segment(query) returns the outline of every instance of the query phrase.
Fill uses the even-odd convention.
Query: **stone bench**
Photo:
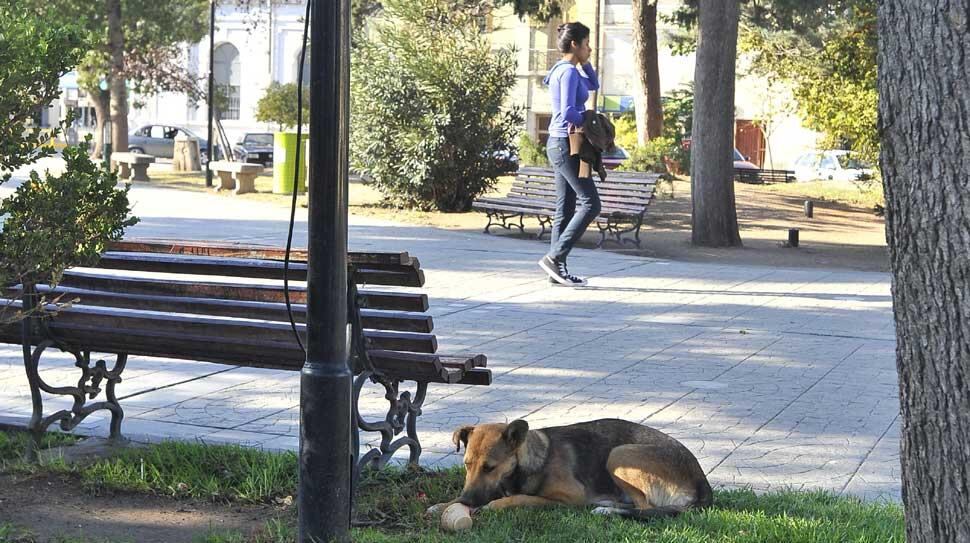
[[[251,193],[255,191],[255,178],[264,171],[264,167],[260,165],[241,162],[221,161],[213,161],[209,166],[213,172],[217,173],[220,179],[220,184],[217,190],[233,190],[237,194]]]
[[[150,155],[137,153],[125,152],[116,152],[111,154],[111,162],[117,166],[120,179],[135,181],[142,181],[149,182],[150,178],[147,173],[149,165],[155,162],[155,157]]]

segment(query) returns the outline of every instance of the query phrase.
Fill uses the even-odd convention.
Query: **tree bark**
[[[108,91],[103,91],[99,89],[85,89],[93,99],[92,101],[96,117],[96,128],[94,136],[94,147],[91,154],[92,158],[103,158],[104,134],[105,121],[109,118],[110,94]]]
[[[663,112],[661,98],[657,22],[657,0],[633,0],[633,43],[636,60],[635,67],[637,86],[637,94],[635,98],[635,110],[639,145],[645,145],[648,141],[661,136],[663,132]]]
[[[739,13],[738,0],[699,0],[699,33],[695,73],[694,117],[692,127],[691,173],[692,177],[692,240],[695,245],[715,247],[741,246],[736,210],[733,174],[735,71]]]
[[[125,75],[125,39],[122,24],[122,15],[121,0],[107,0],[110,61],[109,83],[111,98],[112,140],[112,152],[123,152],[128,150],[128,100]]]
[[[909,543],[964,543],[970,540],[970,282],[970,124],[970,38],[970,2],[966,0],[915,2],[911,0],[879,0],[879,107],[882,138],[881,160],[886,198],[887,236],[891,260],[902,424],[901,447],[902,486]]]

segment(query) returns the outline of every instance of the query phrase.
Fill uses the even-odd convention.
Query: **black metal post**
[[[207,102],[207,122],[208,126],[207,145],[206,187],[213,187],[213,173],[209,165],[212,161],[214,144],[213,123],[214,109],[213,105],[214,99],[214,39],[216,8],[216,0],[210,0],[209,43],[209,62],[208,79]]]
[[[298,505],[300,542],[350,541],[352,474],[356,453],[352,446],[352,373],[349,365],[347,345],[347,211],[348,177],[350,34],[349,0],[308,0],[312,3],[310,80],[311,84],[309,211],[307,329],[307,359],[301,375],[300,478]]]

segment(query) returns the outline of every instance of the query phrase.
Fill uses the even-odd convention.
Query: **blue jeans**
[[[551,246],[548,256],[557,261],[564,261],[572,249],[601,210],[601,204],[597,189],[591,177],[579,178],[580,159],[576,156],[570,156],[568,138],[550,137],[547,143],[547,156],[554,169],[557,200],[557,207],[551,234]]]

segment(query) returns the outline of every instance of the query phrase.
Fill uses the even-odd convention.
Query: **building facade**
[[[256,104],[271,82],[289,83],[297,81],[305,0],[267,0],[250,4],[245,10],[231,3],[217,8],[214,60],[214,79],[226,101],[221,121],[231,143],[249,131],[272,132],[276,126],[255,121]],[[817,134],[804,128],[793,110],[794,99],[785,85],[746,75],[746,60],[738,60],[738,77],[735,103],[738,149],[758,164],[768,168],[790,168],[797,156],[816,147]],[[562,57],[556,48],[558,19],[544,24],[519,19],[508,6],[491,14],[487,26],[494,47],[515,47],[518,63],[518,81],[509,102],[525,108],[525,132],[544,142],[551,114],[549,93],[542,81],[551,66]],[[599,28],[590,41],[597,53],[601,88],[597,98],[600,110],[619,112],[632,108],[637,82],[634,69],[632,0],[573,0],[562,20],[580,20],[595,30],[596,10],[600,9]],[[206,103],[196,103],[183,94],[166,93],[149,97],[132,97],[128,126],[133,130],[147,124],[182,126],[205,138],[207,126]],[[692,85],[695,60],[694,55],[676,55],[671,49],[668,36],[671,30],[661,21],[658,29],[662,94]],[[52,108],[43,121],[57,119],[65,107],[77,107],[81,134],[94,126],[93,110],[70,78],[66,78],[63,104]],[[184,57],[188,71],[203,79],[209,68],[209,38],[184,47]],[[680,0],[659,0],[659,12],[669,15],[680,4]]]
[[[557,26],[564,20],[582,22],[594,30],[591,43],[599,60],[598,71],[601,84],[597,106],[601,111],[621,112],[632,108],[637,85],[632,26],[633,17],[631,0],[574,0],[562,19],[545,24],[532,24],[515,16],[508,7],[493,14],[490,24],[494,46],[513,46],[518,53],[519,83],[514,92],[513,101],[526,109],[526,131],[534,138],[544,142],[551,113],[549,93],[542,81],[548,70],[562,55],[556,50]],[[817,146],[818,134],[803,127],[793,107],[795,102],[791,92],[784,84],[746,75],[748,64],[743,56],[738,62],[738,77],[735,101],[737,146],[742,153],[765,168],[790,168],[799,155]],[[695,56],[674,54],[668,37],[675,29],[665,25],[662,19],[658,22],[660,79],[662,95],[691,86],[694,78]],[[681,4],[680,0],[659,0],[658,11],[668,16]],[[600,12],[599,33],[595,28],[597,8]]]

